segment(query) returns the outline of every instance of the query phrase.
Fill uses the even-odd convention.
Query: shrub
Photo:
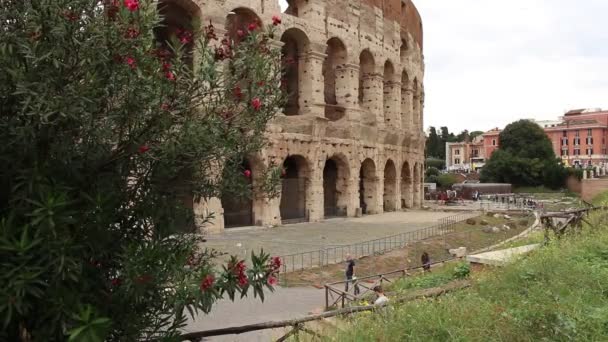
[[[279,261],[265,254],[253,255],[249,268],[242,259],[233,258],[229,264],[216,268],[213,262],[218,253],[204,249],[200,235],[183,233],[196,231],[195,221],[208,219],[193,216],[193,204],[231,189],[242,196],[249,184],[247,173],[239,167],[246,156],[257,152],[266,142],[263,133],[268,122],[282,105],[280,50],[269,45],[273,30],[264,27],[248,33],[238,44],[228,39],[217,45],[213,25],[199,31],[180,30],[171,42],[155,42],[154,31],[161,26],[156,0],[109,1],[72,0],[0,1],[0,166],[0,340],[69,341],[133,341],[154,339],[175,340],[186,320],[186,313],[209,312],[217,299],[251,294],[260,297],[276,283],[274,275]],[[271,191],[279,169],[258,176]],[[192,58],[190,46],[199,58]]]
[[[460,263],[454,267],[453,274],[453,275],[455,279],[463,279],[469,277],[469,276],[471,272],[470,265],[467,263],[462,262],[464,263]]]

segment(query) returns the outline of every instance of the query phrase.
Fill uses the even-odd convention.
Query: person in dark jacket
[[[347,255],[346,258],[346,264],[345,275],[346,279],[345,288],[345,292],[347,292],[349,288],[349,283],[353,281],[354,289],[354,294],[357,295],[359,294],[359,288],[354,277],[354,272],[355,262],[352,257],[351,255]]]
[[[422,266],[424,271],[426,272],[430,272],[431,267],[431,263],[430,258],[427,252],[425,250],[422,254],[421,259]]]

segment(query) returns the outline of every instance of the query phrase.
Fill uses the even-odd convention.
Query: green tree
[[[445,160],[431,157],[432,158],[428,158],[425,160],[425,164],[427,168],[433,167],[438,169],[440,170],[445,169]]]
[[[459,142],[464,142],[471,139],[468,130],[464,129],[461,133],[456,136],[456,140]]]
[[[249,267],[237,257],[221,267],[214,266],[217,253],[203,248],[201,236],[183,233],[205,218],[192,216],[192,203],[220,194],[227,189],[243,189],[249,176],[235,165],[265,145],[263,130],[285,100],[280,88],[280,51],[271,46],[272,27],[251,23],[249,32],[241,32],[238,43],[228,38],[218,42],[212,25],[199,32],[185,29],[159,47],[153,32],[162,25],[153,0],[6,0],[0,1],[0,246],[0,341],[130,341],[175,338],[186,321],[186,313],[209,312],[217,299],[252,294],[263,298],[265,290],[272,290],[281,260],[262,253],[253,256]],[[262,181],[271,191],[281,170],[271,168]]]
[[[437,134],[435,127],[431,126],[429,131],[429,135],[426,141],[426,156],[431,157],[440,158],[442,151],[446,148],[442,142]]]
[[[481,177],[481,182],[501,182],[510,183],[517,186],[534,186],[543,185],[553,188],[562,187],[567,177],[567,172],[555,156],[549,139],[540,126],[528,120],[520,120],[506,126],[500,135],[500,149],[494,152],[482,170]]]
[[[442,174],[438,176],[437,177],[437,182],[441,188],[445,189],[449,189],[458,181],[455,175],[448,173],[444,174]]]

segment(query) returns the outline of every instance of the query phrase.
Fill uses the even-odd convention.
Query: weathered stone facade
[[[289,0],[289,7],[282,17],[276,42],[282,47],[287,64],[287,89],[292,94],[285,109],[268,127],[270,146],[247,162],[255,188],[256,175],[270,165],[285,165],[281,197],[270,199],[255,195],[251,203],[229,203],[230,199],[213,199],[194,207],[199,214],[214,212],[214,221],[205,228],[211,232],[222,231],[225,226],[254,225],[277,225],[290,220],[318,221],[328,216],[348,216],[420,207],[422,198],[424,145],[423,122],[424,91],[423,82],[422,26],[419,14],[410,0]],[[174,6],[181,6],[204,24],[212,23],[216,27],[231,31],[257,19],[267,23],[281,11],[277,0],[164,0]]]

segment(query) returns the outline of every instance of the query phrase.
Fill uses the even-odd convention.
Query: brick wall
[[[581,187],[581,198],[586,201],[590,201],[597,195],[605,191],[608,191],[608,178],[599,178],[597,179],[586,179],[582,180]]]

